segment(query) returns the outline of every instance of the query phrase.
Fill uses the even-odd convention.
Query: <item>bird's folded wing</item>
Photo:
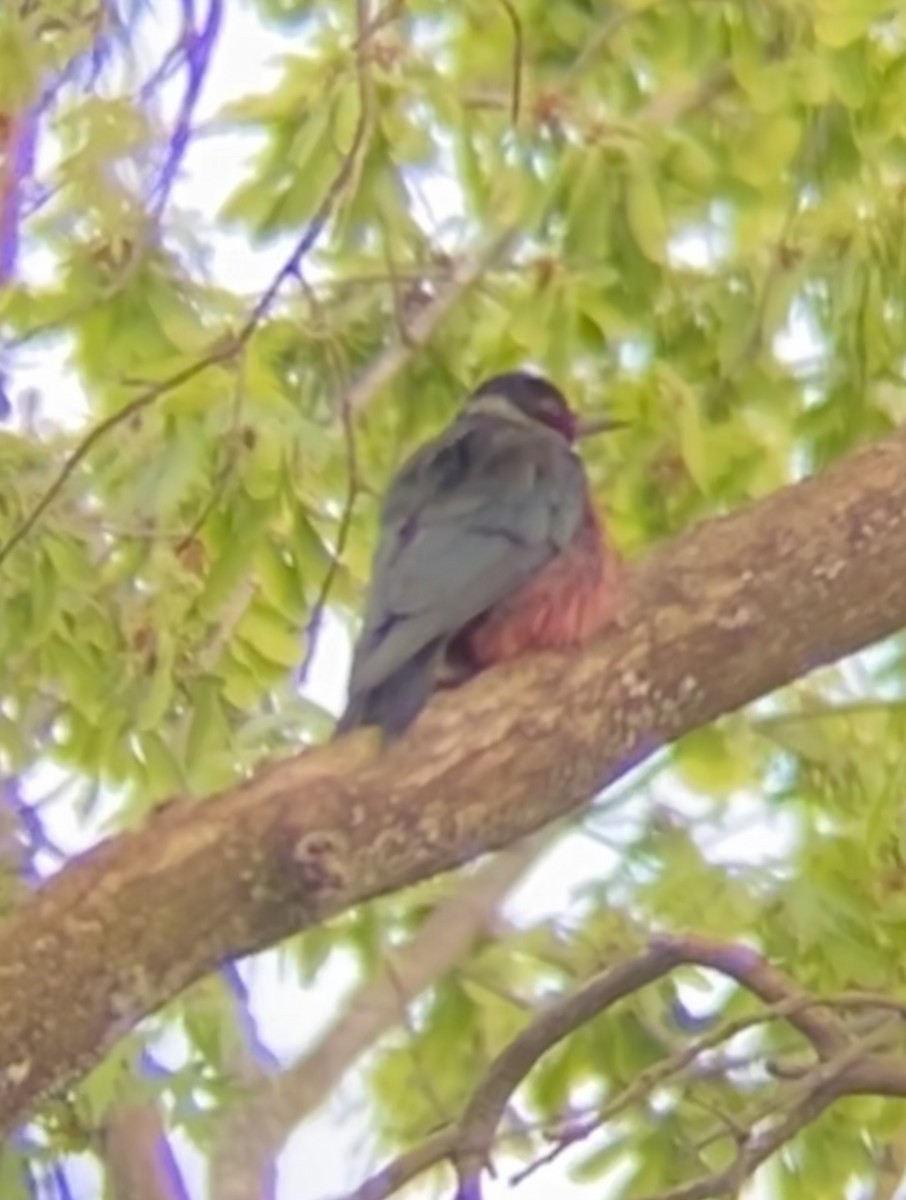
[[[482,429],[468,428],[446,445],[425,447],[401,474],[385,503],[381,544],[374,564],[370,601],[353,668],[352,689],[374,688],[429,644],[446,639],[514,591],[572,539],[581,520],[585,493],[581,465],[566,445],[542,435],[536,440],[488,438]]]

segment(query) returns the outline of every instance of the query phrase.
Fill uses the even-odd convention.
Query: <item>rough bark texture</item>
[[[593,794],[668,741],[805,673],[906,626],[906,437],[901,434],[728,518],[709,523],[658,551],[632,574],[622,627],[577,654],[540,656],[499,669],[436,701],[402,742],[381,753],[370,730],[266,769],[228,793],[197,803],[175,803],[161,810],[144,828],[104,843],[62,872],[0,929],[0,1124],[9,1131],[51,1090],[73,1079],[140,1018],[227,958],[247,953],[375,895],[404,886],[511,842],[585,802]]]

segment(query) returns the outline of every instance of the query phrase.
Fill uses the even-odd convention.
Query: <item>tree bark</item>
[[[906,626],[906,435],[899,433],[801,484],[789,487],[732,515],[703,525],[654,553],[631,573],[621,625],[578,653],[537,656],[488,673],[435,701],[404,740],[383,751],[370,730],[264,769],[232,790],[200,802],[183,801],[163,807],[142,829],[116,837],[79,858],[38,892],[0,929],[0,1124],[9,1131],[48,1093],[73,1080],[143,1016],[227,959],[252,952],[369,898],[400,888],[505,845],[572,810],[669,741],[800,676]]]

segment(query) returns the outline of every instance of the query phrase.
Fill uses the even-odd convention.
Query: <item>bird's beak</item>
[[[629,423],[625,421],[609,418],[594,418],[596,419],[577,420],[575,428],[575,440],[581,440],[605,432],[627,428]]]

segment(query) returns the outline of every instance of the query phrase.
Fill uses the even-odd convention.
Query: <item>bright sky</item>
[[[242,174],[250,147],[248,139],[232,135],[204,137],[190,151],[186,175],[173,197],[181,208],[194,210],[200,237],[213,248],[214,273],[231,287],[238,279],[248,293],[265,288],[287,251],[289,239],[250,249],[243,235],[226,233],[217,223],[217,209]],[[368,1142],[368,1113],[363,1109],[361,1091],[352,1077],[340,1087],[324,1114],[303,1124],[281,1159],[281,1200],[324,1200],[358,1185],[380,1162]],[[337,1014],[341,1000],[355,982],[352,969],[341,961],[324,968],[315,986],[305,990],[281,973],[276,952],[260,955],[254,965],[254,1014],[262,1038],[282,1060],[289,1061],[315,1042]],[[511,919],[536,920],[545,916],[567,918],[576,905],[576,890],[585,882],[602,881],[617,862],[617,852],[578,833],[570,836],[538,866],[506,907]],[[198,116],[202,120],[214,115],[225,102],[265,87],[273,76],[269,61],[288,46],[282,38],[263,32],[258,18],[238,2],[226,4],[226,19]],[[562,1166],[570,1160],[565,1154],[556,1166],[535,1175],[511,1192],[505,1160],[500,1160],[501,1180],[486,1185],[487,1200],[514,1195],[520,1200],[546,1200],[553,1194],[565,1200],[602,1196],[602,1182],[579,1189],[568,1183]],[[336,627],[329,629],[311,675],[319,701],[336,711],[343,700],[349,650]],[[53,420],[75,424],[84,419],[84,402],[72,377],[55,369],[49,374],[45,352],[17,380],[55,396]],[[73,851],[97,836],[60,805],[53,833]],[[203,1195],[203,1161],[181,1141],[178,1152],[194,1194]],[[721,852],[731,859],[752,854],[751,827],[723,843]],[[455,213],[456,197],[449,187],[432,188],[432,210],[442,216]],[[169,43],[171,30],[160,20],[145,42],[147,59],[158,58],[159,47]],[[780,827],[767,833],[765,845],[772,849],[788,832]],[[94,1194],[94,1183],[79,1165],[77,1172],[86,1196]],[[152,7],[161,14],[175,15],[178,5],[161,1]],[[38,278],[50,265],[34,259],[25,266]],[[683,252],[694,258],[697,248],[690,244]],[[167,1050],[178,1054],[178,1043],[170,1040]],[[678,801],[674,787],[669,803]]]

